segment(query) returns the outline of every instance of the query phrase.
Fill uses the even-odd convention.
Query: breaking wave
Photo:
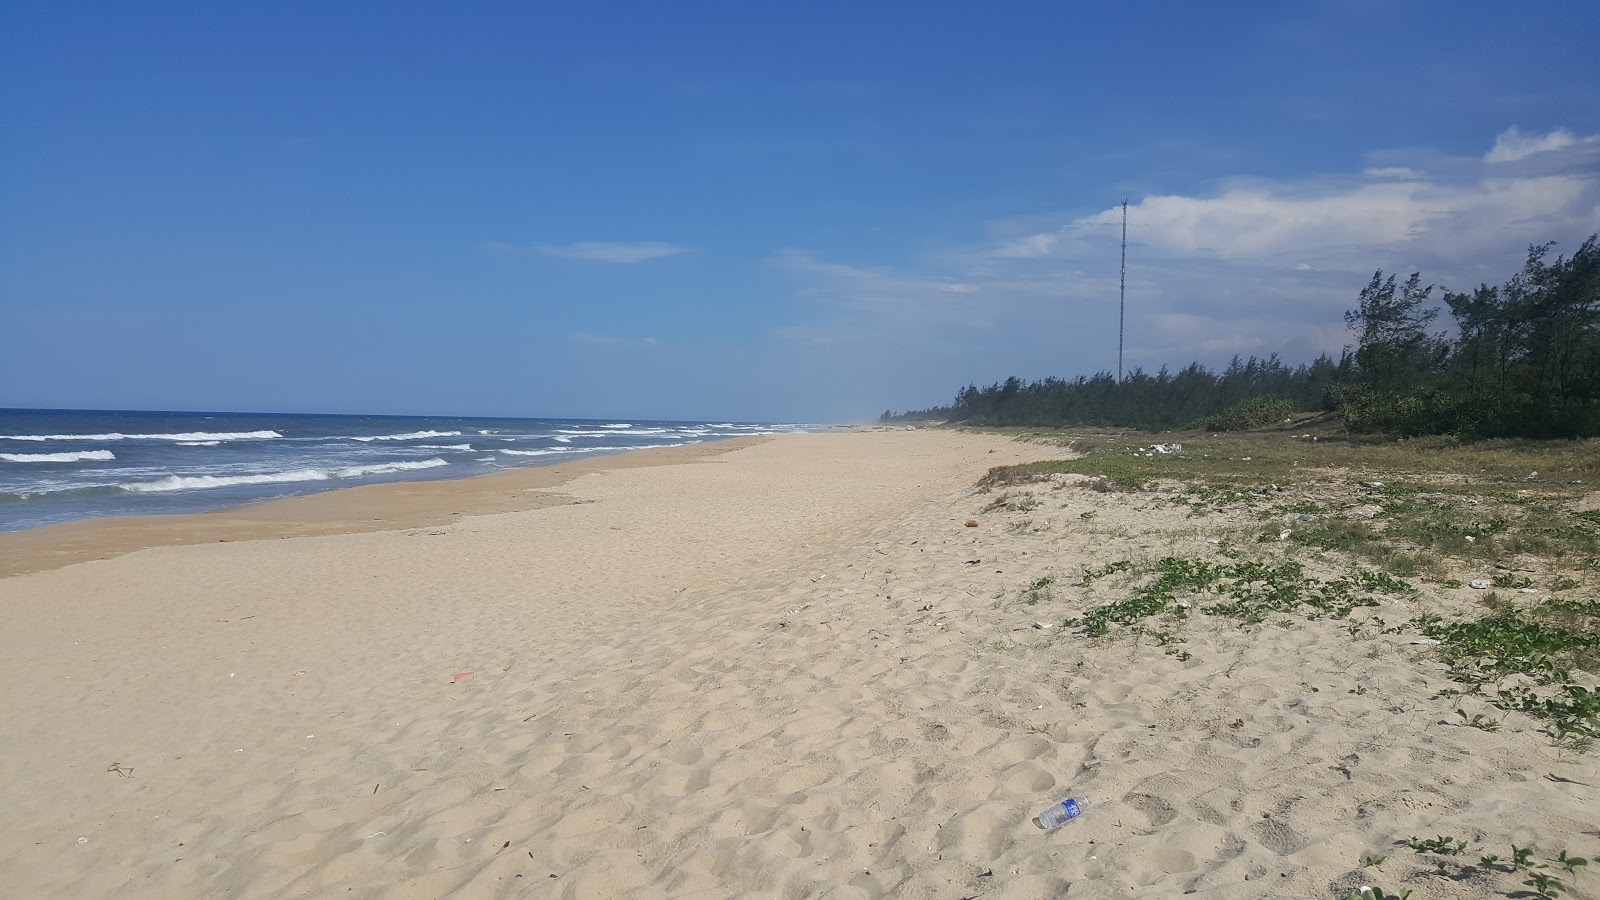
[[[164,434],[128,434],[118,433],[79,435],[0,435],[0,440],[35,441],[35,442],[65,440],[96,442],[131,440],[166,440],[187,442],[262,439],[282,439],[282,435],[276,431],[263,430],[259,431],[220,433],[196,432]]]
[[[205,489],[231,486],[314,481],[349,478],[431,468],[448,465],[445,460],[435,458],[430,460],[397,462],[383,464],[322,469],[307,469],[247,475],[223,476],[171,476],[154,481],[119,485],[124,492],[147,493]]]
[[[698,443],[698,440],[689,442],[624,446],[567,447],[526,450],[501,449],[496,452],[503,454],[517,456],[535,456],[637,450],[681,446],[685,443]]]
[[[13,462],[59,463],[83,461],[107,461],[116,459],[114,455],[110,450],[95,450],[91,451],[28,454],[24,453],[0,453],[0,459]]]
[[[412,440],[461,436],[461,431],[450,431],[446,432],[436,431],[419,431],[410,433],[387,435],[354,437],[353,440],[363,442]]]

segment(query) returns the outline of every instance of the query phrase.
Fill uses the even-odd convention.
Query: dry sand
[[[1183,663],[1144,640],[1092,641],[1049,627],[1111,589],[1098,583],[1031,607],[1015,599],[1028,580],[1130,555],[1203,551],[1207,524],[1126,496],[1041,488],[1042,506],[1028,513],[987,512],[971,486],[988,465],[1038,458],[1044,451],[986,436],[923,431],[791,435],[648,468],[604,460],[569,482],[479,505],[445,489],[410,512],[427,527],[195,543],[227,515],[162,524],[193,540],[0,579],[6,727],[0,741],[0,883],[15,897],[1170,897],[1340,897],[1360,883],[1413,887],[1421,898],[1500,896],[1514,881],[1425,878],[1397,837],[1444,834],[1592,856],[1600,851],[1600,773],[1594,757],[1559,751],[1517,715],[1496,734],[1441,724],[1441,665],[1400,637],[1353,639],[1331,620],[1257,629],[1198,627]],[[1071,792],[1094,800],[1085,817],[1050,835],[1028,823],[1041,807]],[[115,546],[79,541],[80,559],[140,544],[125,534]],[[385,517],[329,513],[320,530]],[[18,571],[64,562],[16,551]],[[1587,873],[1570,896],[1595,897],[1600,873]],[[1366,852],[1390,855],[1383,869],[1358,868]],[[316,501],[337,513],[342,491]]]

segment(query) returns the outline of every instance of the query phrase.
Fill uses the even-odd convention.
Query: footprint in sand
[[[1008,849],[1013,840],[1011,835],[1017,831],[1005,807],[998,804],[985,804],[952,819],[939,833],[938,844],[945,853],[958,851],[965,860],[997,859]]]
[[[1124,683],[1111,683],[1095,690],[1094,694],[1102,703],[1109,704],[1119,703],[1126,699],[1133,690],[1132,686]]]
[[[704,790],[710,783],[710,767],[700,767],[686,771],[675,771],[666,773],[655,778],[645,786],[645,791],[651,791],[663,796],[676,797],[684,796]]]
[[[1158,827],[1168,824],[1177,817],[1177,812],[1169,802],[1162,798],[1146,794],[1132,794],[1123,799],[1125,803],[1145,816],[1148,820],[1150,827]]]
[[[778,793],[787,794],[808,790],[817,786],[834,777],[834,773],[826,766],[819,764],[805,764],[797,767],[790,768],[777,775],[772,783],[772,789]]]
[[[1305,847],[1307,843],[1305,838],[1288,825],[1275,819],[1268,819],[1254,824],[1250,830],[1258,843],[1280,856],[1288,855]]]
[[[813,853],[812,846],[812,833],[797,826],[786,829],[767,845],[771,850],[781,856],[798,859],[810,857]]]
[[[771,829],[783,812],[781,807],[769,805],[764,802],[748,799],[741,802],[736,809],[723,811],[710,825],[709,832],[714,839],[733,838],[746,835],[763,834]]]
[[[1009,741],[998,746],[988,755],[996,769],[1001,769],[1042,756],[1051,750],[1052,742],[1041,736],[1032,735]]]
[[[1013,794],[1026,794],[1030,795],[1045,791],[1055,786],[1057,781],[1053,775],[1033,763],[1023,763],[1005,774],[1003,783],[1005,790]]]
[[[549,829],[552,833],[566,835],[587,834],[612,827],[628,819],[633,811],[632,805],[618,798],[607,798],[567,811]]]

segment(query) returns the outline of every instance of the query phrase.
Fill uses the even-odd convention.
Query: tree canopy
[[[1337,360],[1326,354],[1306,364],[1288,365],[1277,356],[1236,358],[1220,373],[1194,362],[1177,371],[1134,369],[1120,379],[1110,372],[1026,382],[1014,376],[983,388],[971,383],[958,391],[951,406],[897,414],[887,410],[882,419],[936,418],[972,424],[1035,426],[1095,425],[1161,429],[1189,426],[1233,427],[1233,423],[1258,420],[1263,410],[1323,410],[1339,414],[1350,429],[1404,434],[1449,433],[1504,436],[1571,437],[1600,435],[1600,243],[1593,234],[1570,255],[1551,258],[1552,243],[1530,246],[1524,267],[1502,285],[1483,284],[1469,292],[1442,291],[1438,306],[1419,272],[1402,281],[1377,270],[1344,318],[1353,340]],[[1252,416],[1223,415],[1251,402]],[[1431,330],[1447,311],[1452,329]]]

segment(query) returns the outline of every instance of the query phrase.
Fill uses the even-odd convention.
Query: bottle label
[[[1075,799],[1066,799],[1061,805],[1068,819],[1075,818],[1081,814],[1081,809]]]

